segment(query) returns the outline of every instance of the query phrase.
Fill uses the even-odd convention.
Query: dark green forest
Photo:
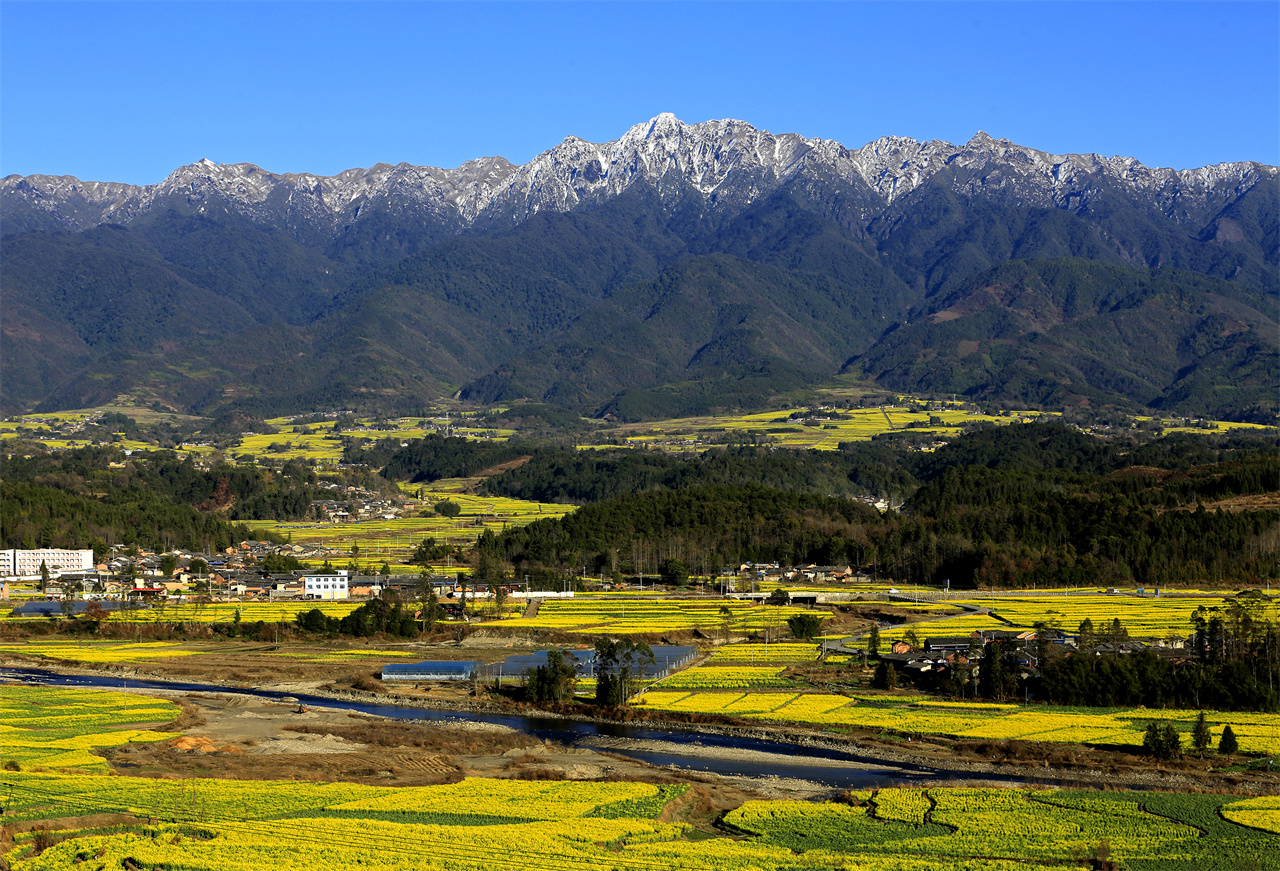
[[[502,558],[521,569],[592,567],[595,571],[654,572],[665,559],[681,559],[698,575],[747,561],[853,566],[896,582],[1009,587],[1117,584],[1145,586],[1205,581],[1250,584],[1277,577],[1280,514],[1275,510],[1207,510],[1203,503],[1280,492],[1280,466],[1275,445],[1265,438],[1168,439],[1121,447],[1055,424],[1033,424],[975,432],[932,454],[874,442],[830,455],[749,449],[702,457],[545,454],[487,481],[489,492],[588,503],[572,515],[505,532],[498,542]],[[891,481],[909,493],[900,510],[882,515],[843,494],[875,491],[868,481]]]
[[[114,447],[90,447],[54,454],[0,458],[0,538],[6,547],[54,547],[93,548],[101,553],[114,543],[160,550],[183,548],[206,550],[221,549],[253,536],[246,521],[269,519],[296,519],[305,516],[312,500],[326,498],[327,491],[317,488],[314,471],[299,462],[286,463],[280,472],[224,463],[199,471],[190,460],[178,460],[172,453],[163,451],[129,456]]]

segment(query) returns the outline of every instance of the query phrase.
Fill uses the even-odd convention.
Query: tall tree
[[[1199,757],[1203,757],[1205,751],[1211,745],[1211,734],[1204,711],[1200,711],[1192,732],[1192,746]]]

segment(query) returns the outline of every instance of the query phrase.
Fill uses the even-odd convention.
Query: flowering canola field
[[[1038,622],[1054,623],[1067,632],[1074,633],[1083,620],[1090,619],[1096,630],[1101,631],[1111,624],[1113,620],[1119,619],[1131,636],[1137,638],[1153,637],[1158,638],[1174,635],[1186,637],[1190,634],[1192,615],[1200,606],[1209,609],[1225,606],[1223,599],[1190,597],[1165,597],[1155,598],[1102,594],[1065,596],[1059,595],[1021,596],[1014,598],[1001,597],[993,603],[982,600],[970,600],[970,604],[990,604],[995,613],[1019,627],[1032,628]],[[1276,606],[1272,604],[1267,615],[1274,620],[1277,616]]]
[[[177,706],[167,701],[123,693],[81,689],[59,689],[23,686],[2,686],[0,690],[0,757],[8,767],[107,771],[105,760],[91,753],[91,749],[167,740],[175,734],[128,727],[140,724],[169,723],[182,712]]]
[[[252,601],[240,603],[193,603],[167,604],[150,608],[112,611],[108,619],[112,622],[135,623],[171,623],[175,622],[226,623],[234,622],[238,612],[241,622],[294,622],[298,614],[318,609],[330,617],[341,618],[357,608],[362,602],[353,600],[337,601]]]
[[[767,606],[733,600],[697,600],[661,599],[639,596],[606,595],[571,599],[547,600],[542,603],[536,617],[511,619],[504,623],[505,628],[556,629],[561,631],[600,634],[660,633],[701,628],[705,631],[722,631],[727,623],[730,632],[737,634],[783,628],[788,617],[808,612],[802,608]],[[730,613],[721,613],[723,607]]]
[[[792,869],[903,869],[907,871],[1046,871],[1070,866],[1070,860],[1105,837],[1123,866],[1138,871],[1251,867],[1280,870],[1280,836],[1249,827],[1275,805],[1229,796],[982,789],[888,789],[857,794],[863,805],[777,801],[750,802],[730,812],[725,821],[749,834],[743,840],[718,837],[658,818],[669,803],[682,800],[686,786],[617,782],[539,782],[470,778],[454,784],[405,788],[336,783],[144,778],[35,768],[27,747],[45,748],[51,738],[101,746],[112,727],[177,713],[169,703],[99,691],[6,687],[0,697],[0,730],[8,757],[28,760],[0,777],[0,803],[10,824],[58,820],[54,844],[37,853],[32,832],[19,833],[4,859],[14,871],[101,871],[129,866],[180,868],[189,871],[308,871],[359,867],[376,871],[526,869],[685,871]],[[89,814],[118,813],[123,824],[100,830]],[[780,694],[779,702],[795,704],[794,694]]]
[[[101,663],[125,662],[193,655],[197,651],[183,648],[181,644],[170,642],[125,642],[119,643],[66,640],[56,641],[31,640],[24,643],[0,645],[0,653],[15,654],[54,659]]]
[[[822,726],[876,729],[987,740],[1019,740],[1141,747],[1145,730],[1151,720],[1170,721],[1183,736],[1184,746],[1190,746],[1190,734],[1199,712],[1186,710],[1109,709],[1083,710],[1009,704],[955,703],[921,701],[909,696],[863,696],[859,698],[825,693],[781,693],[687,692],[679,689],[702,689],[696,686],[673,685],[669,677],[635,699],[637,705],[657,710],[725,714],[769,721],[796,722]],[[1273,713],[1205,712],[1215,747],[1225,726],[1231,724],[1243,753],[1280,754],[1280,721]],[[692,668],[681,675],[701,670]]]

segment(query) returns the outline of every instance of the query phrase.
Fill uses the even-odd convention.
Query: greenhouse
[[[481,664],[477,661],[426,661],[412,664],[392,663],[383,666],[381,679],[385,681],[453,681],[474,679]]]
[[[697,655],[697,647],[688,646],[652,645],[654,663],[644,665],[643,678],[650,680],[660,679],[692,662]],[[486,676],[504,675],[509,676],[522,675],[535,668],[547,665],[549,651],[540,651],[530,654],[511,655],[502,663],[485,667]],[[585,677],[594,677],[596,652],[593,648],[562,650],[564,655],[575,659],[578,675]]]

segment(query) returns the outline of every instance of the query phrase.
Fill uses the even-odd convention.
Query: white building
[[[47,549],[12,549],[0,550],[0,576],[39,576],[41,563],[45,564],[51,574],[56,575],[62,572],[75,572],[92,571],[94,567],[92,550]]]
[[[306,599],[349,599],[348,579],[346,570],[341,570],[335,574],[329,575],[307,575],[303,577],[304,595]]]

